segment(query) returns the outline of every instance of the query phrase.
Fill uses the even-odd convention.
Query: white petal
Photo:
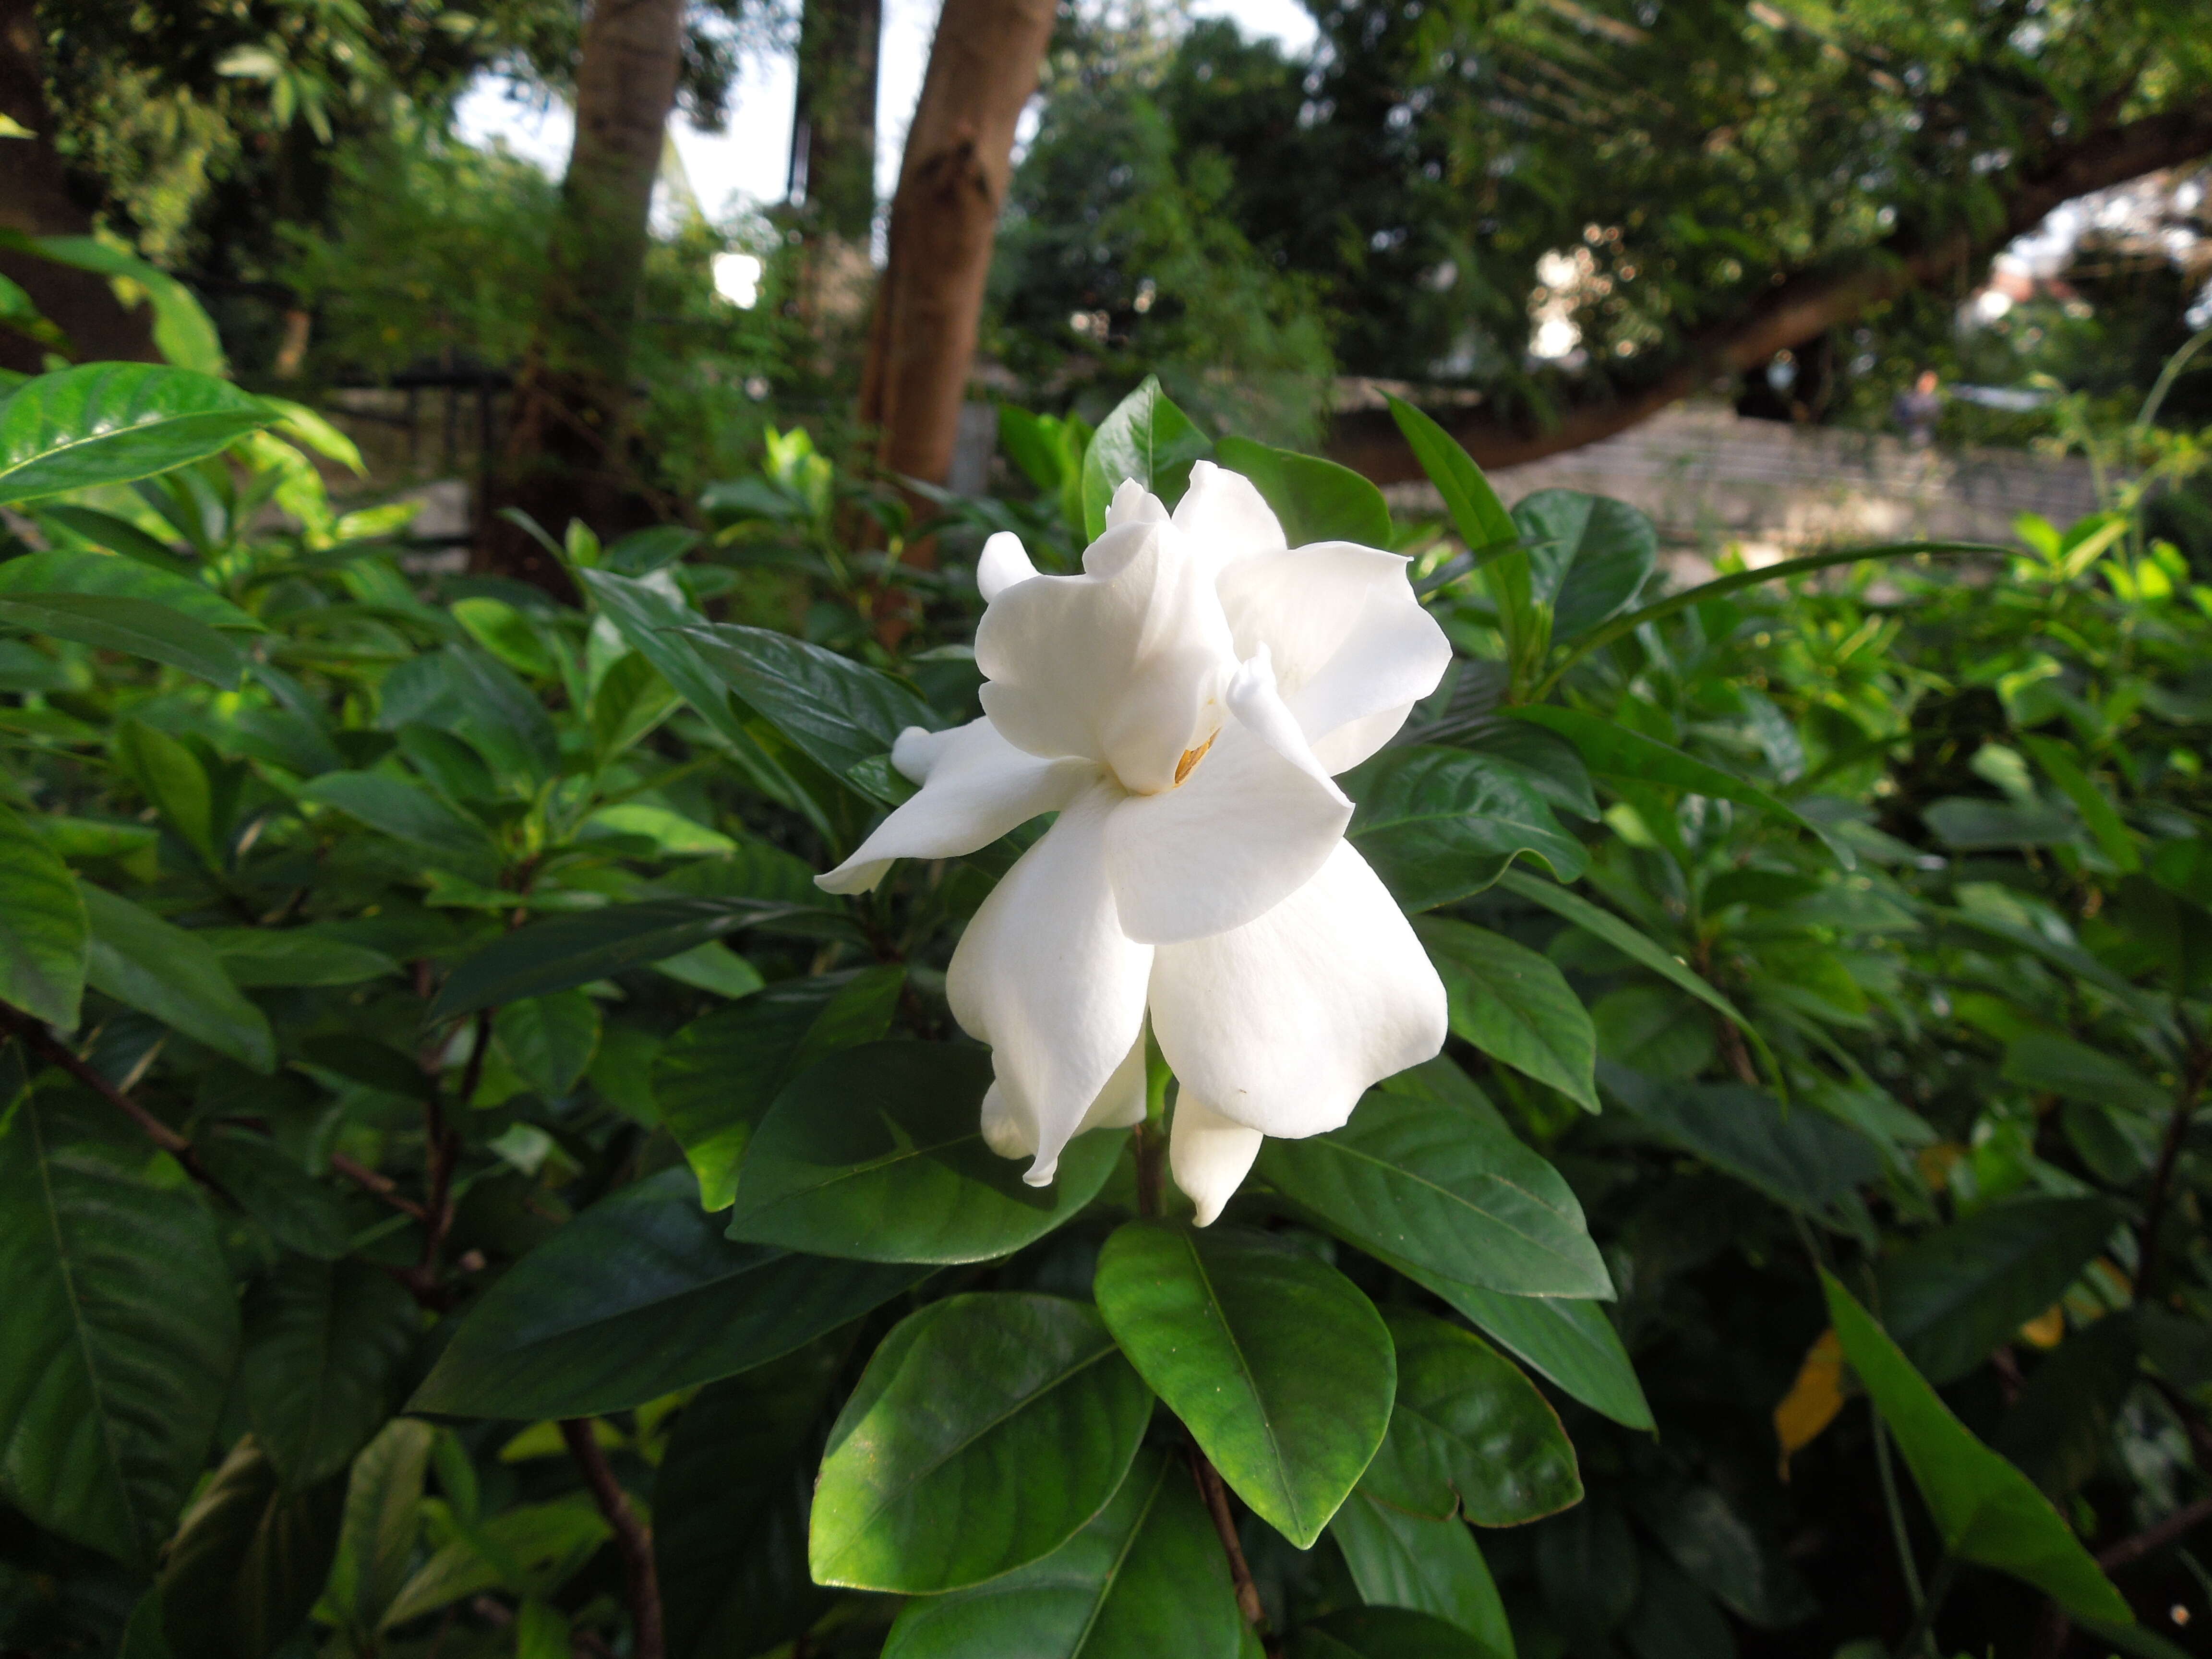
[[[1281,753],[1265,732],[1239,718],[1224,724],[1182,785],[1163,794],[1133,797],[1117,806],[1107,830],[1105,855],[1123,930],[1132,939],[1163,945],[1224,932],[1254,921],[1305,884],[1339,845],[1352,807],[1310,753],[1297,760]],[[1294,721],[1285,714],[1261,720],[1303,750]],[[1264,687],[1247,686],[1247,703],[1260,702]]]
[[[1262,1145],[1263,1134],[1212,1110],[1186,1088],[1179,1093],[1170,1133],[1169,1152],[1170,1169],[1178,1188],[1194,1202],[1196,1224],[1204,1227],[1216,1219],[1251,1167]]]
[[[1450,660],[1449,641],[1413,592],[1404,557],[1348,543],[1332,541],[1249,559],[1224,572],[1218,586],[1240,659],[1249,659],[1263,643],[1269,648],[1282,695],[1315,747],[1337,771],[1374,752],[1403,722],[1376,720],[1392,709],[1406,709],[1434,690]],[[1366,722],[1355,740],[1324,747],[1322,740],[1352,721]]]
[[[1085,760],[1042,760],[1010,744],[985,717],[945,732],[908,728],[893,750],[893,763],[903,775],[921,783],[921,792],[892,811],[843,864],[815,879],[824,890],[849,894],[872,890],[896,859],[954,857],[987,845],[1033,817],[1060,809],[1097,778],[1097,768]]]
[[[988,1091],[981,1105],[981,1134],[990,1149],[1002,1158],[1013,1158],[1034,1156],[1037,1147],[1035,1124],[1024,1120],[1011,1103],[1004,1089],[995,1081]]]
[[[963,1030],[990,1045],[1001,1108],[1037,1157],[1025,1180],[1040,1186],[1052,1179],[1060,1152],[1128,1060],[1140,1032],[1152,951],[1121,934],[1103,869],[1102,833],[1120,791],[1098,784],[1066,807],[1051,830],[1018,861],[970,921],[951,962],[945,987],[952,1011]]]
[[[1018,537],[1009,532],[1000,532],[991,536],[986,542],[977,562],[976,583],[987,604],[996,599],[1003,590],[1038,574]]]
[[[1078,1133],[1097,1128],[1132,1127],[1146,1121],[1147,1107],[1146,1042],[1141,1029],[1135,1043],[1084,1115]]]
[[[1038,576],[1006,590],[988,609],[976,631],[975,659],[988,679],[980,694],[984,708],[1009,741],[1036,756],[1085,756],[1110,769],[1126,789],[1148,793],[1170,787],[1181,757],[1206,736],[1217,715],[1207,713],[1232,665],[1226,625],[1211,580],[1180,533],[1164,522],[1128,522],[1109,531],[1086,552],[1084,576]]]
[[[1188,489],[1173,514],[1173,522],[1198,544],[1212,568],[1218,572],[1250,557],[1285,549],[1287,541],[1280,524],[1255,487],[1243,476],[1202,459],[1194,464]]]
[[[1448,1028],[1444,988],[1412,929],[1378,878],[1349,843],[1340,843],[1313,881],[1257,921],[1228,933],[1160,948],[1152,971],[1150,999],[1154,1031],[1187,1098],[1193,1091],[1221,1115],[1267,1134],[1295,1139],[1340,1126],[1368,1086],[1440,1052]]]
[[[1169,515],[1164,503],[1134,479],[1125,477],[1116,489],[1108,508],[1106,524],[1109,529],[1132,523],[1158,523],[1167,521]]]
[[[1224,701],[1233,715],[1281,757],[1307,773],[1344,805],[1350,805],[1312,750],[1294,714],[1283,702],[1272,666],[1268,647],[1263,642],[1252,658],[1241,664],[1226,687]]]

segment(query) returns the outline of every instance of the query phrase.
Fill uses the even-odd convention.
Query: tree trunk
[[[2034,156],[2014,174],[2003,217],[1978,236],[1963,225],[1931,238],[1902,231],[1851,260],[1785,274],[1740,313],[1710,326],[1692,341],[1674,365],[1648,387],[1626,396],[1570,410],[1559,423],[1544,430],[1518,428],[1472,413],[1439,415],[1439,422],[1484,467],[1498,468],[1535,460],[1616,435],[1717,379],[1732,377],[1912,289],[1945,283],[1981,264],[2065,201],[2212,154],[2212,100],[2116,126],[2097,127]],[[1425,476],[1386,410],[1362,410],[1341,413],[1332,421],[1327,453],[1380,484],[1416,481]]]
[[[838,337],[850,331],[865,313],[871,270],[870,246],[875,207],[874,177],[878,54],[881,30],[881,0],[808,0],[799,40],[788,199],[798,212],[803,243],[796,296],[799,318],[824,348],[824,362],[835,362]]]
[[[1035,86],[1054,17],[1054,0],[945,0],[890,214],[888,262],[878,288],[860,403],[861,420],[878,429],[877,463],[886,471],[942,484],[950,475],[957,422],[976,338],[996,223],[1009,179],[1015,125]]]
[[[0,112],[34,136],[26,138],[0,138],[0,228],[32,236],[88,235],[93,228],[88,211],[71,193],[63,162],[52,146],[53,118],[45,96],[42,39],[33,0],[0,0]],[[70,354],[81,361],[159,361],[151,337],[151,307],[126,309],[115,297],[107,278],[24,253],[0,252],[0,273],[21,285],[40,312],[68,337]],[[9,330],[0,330],[0,368],[31,374],[39,372],[51,347]]]
[[[556,538],[575,518],[607,537],[653,520],[642,476],[630,452],[629,365],[652,198],[678,80],[684,0],[596,0],[584,25],[578,70],[574,138],[550,246],[536,332],[514,392],[513,416],[493,506],[520,508]],[[529,580],[565,597],[570,590],[564,571],[532,538],[489,512],[480,531],[480,568]]]

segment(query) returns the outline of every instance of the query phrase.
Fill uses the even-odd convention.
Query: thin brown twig
[[[666,1659],[659,1594],[650,1531],[641,1521],[594,1437],[592,1419],[568,1419],[559,1423],[562,1438],[591,1490],[597,1506],[614,1531],[617,1548],[623,1559],[634,1626],[632,1659]]]
[[[1266,1638],[1268,1622],[1237,1534],[1224,1484],[1218,1471],[1194,1442],[1188,1449],[1192,1473],[1227,1558],[1239,1609],[1245,1620]]]
[[[398,1183],[392,1177],[362,1164],[343,1153],[333,1152],[327,1160],[331,1170],[417,1220],[428,1220],[428,1212],[422,1205],[398,1192]]]
[[[191,1140],[135,1101],[64,1044],[52,1036],[40,1021],[6,1005],[0,1005],[0,1030],[21,1041],[28,1052],[46,1062],[57,1066],[131,1117],[159,1148],[174,1158],[194,1179],[210,1191],[228,1198],[229,1194],[203,1165]]]
[[[2212,1494],[2183,1506],[2152,1526],[2100,1552],[2095,1558],[2100,1568],[2111,1574],[2173,1542],[2212,1517]],[[2073,1629],[2071,1620],[2056,1600],[2046,1601],[2028,1651],[2028,1659],[2060,1659]]]
[[[2096,1556],[2099,1566],[2108,1572],[2129,1565],[2174,1541],[2212,1517],[2212,1495],[2204,1496],[2181,1507],[2140,1533],[2118,1541]]]

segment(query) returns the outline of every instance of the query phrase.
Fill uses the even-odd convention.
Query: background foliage
[[[890,510],[792,434],[706,500],[715,528],[561,543],[584,607],[495,580],[409,575],[377,514],[336,515],[299,446],[345,453],[313,419],[179,369],[98,364],[31,380],[0,407],[0,487],[23,523],[0,576],[7,766],[0,1395],[0,1637],[12,1650],[199,1654],[657,1651],[689,1655],[1246,1652],[1256,1636],[1299,1654],[1701,1654],[1899,1650],[2024,1651],[2071,1620],[2118,1650],[2161,1655],[2197,1567],[2209,1343],[2198,1100],[2207,1077],[2206,648],[2212,598],[2139,508],[2194,453],[2123,432],[2153,470],[2117,510],[2063,530],[2024,520],[2018,548],[1827,555],[1670,592],[1649,524],[1619,503],[1551,491],[1505,513],[1464,454],[1401,405],[1450,520],[1402,524],[1352,475],[1197,428],[1149,386],[1091,434],[1010,410],[1004,440],[1036,498],[956,503],[943,543],[1018,526],[1043,566],[1071,565],[1101,477],[1133,469],[1168,495],[1203,452],[1261,477],[1299,538],[1355,530],[1405,550],[1458,659],[1397,743],[1352,775],[1353,841],[1411,911],[1453,999],[1449,1052],[1372,1093],[1343,1131],[1270,1147],[1224,1221],[1198,1232],[1158,1182],[1163,1072],[1148,1127],[1079,1139],[1044,1194],[981,1146],[975,1111],[988,1072],[943,1006],[949,946],[1023,837],[845,901],[811,884],[902,789],[884,754],[899,728],[974,715],[969,579],[850,552],[837,513]],[[856,623],[902,592],[902,633]]]

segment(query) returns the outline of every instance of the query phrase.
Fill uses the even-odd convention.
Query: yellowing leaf
[[[1773,1420],[1781,1450],[1779,1474],[1786,1482],[1790,1457],[1818,1437],[1839,1413],[1845,1401],[1842,1385],[1843,1354],[1836,1332],[1832,1328],[1824,1331],[1807,1352],[1792,1388],[1774,1409]]]
[[[2046,1350],[2057,1346],[2067,1333],[2063,1304],[2055,1304],[2043,1314],[2020,1327],[2021,1336],[2036,1347]]]

